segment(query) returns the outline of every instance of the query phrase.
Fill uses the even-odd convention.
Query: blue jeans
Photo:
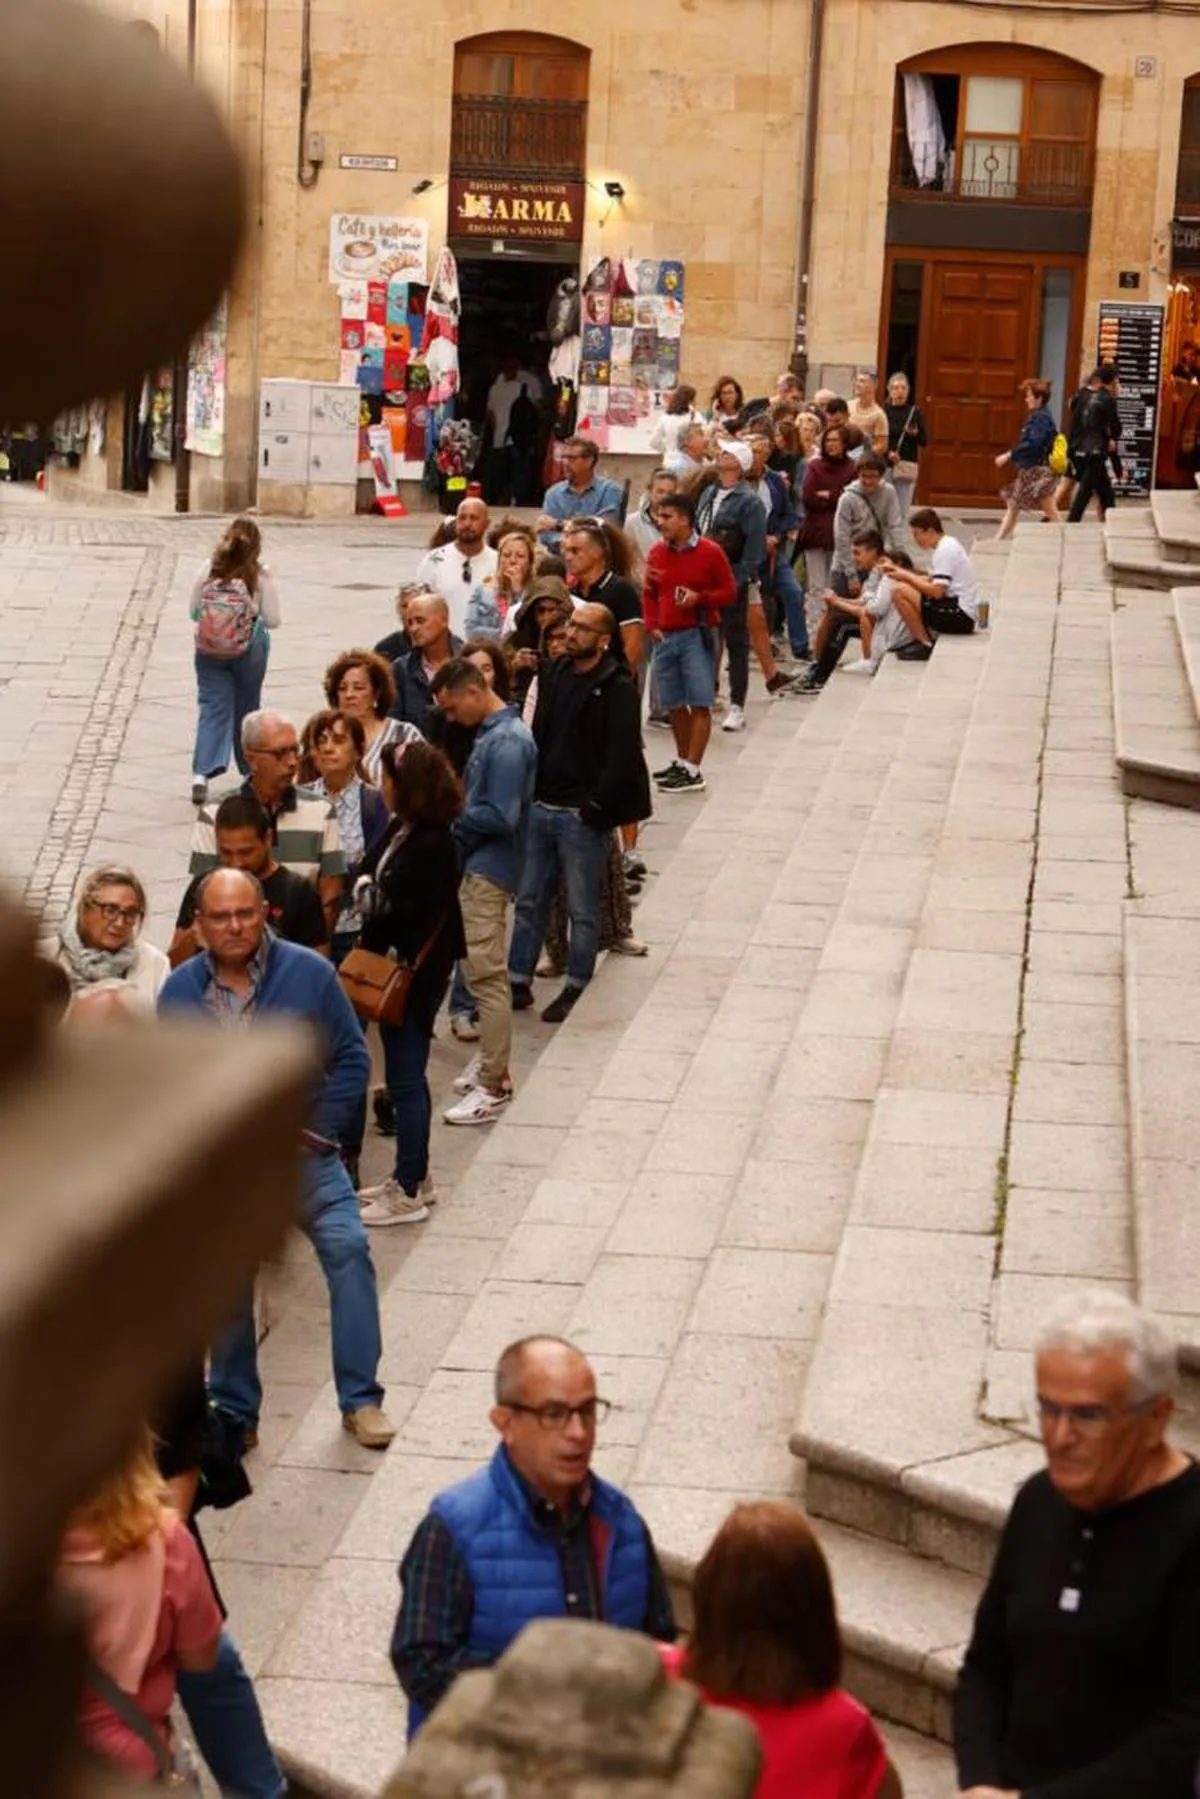
[[[772,577],[771,588],[772,594],[780,599],[783,605],[790,648],[797,654],[806,654],[809,649],[804,593],[790,562],[781,552],[777,557]]]
[[[426,1074],[434,1021],[426,1008],[415,1007],[410,1003],[400,1026],[380,1025],[380,1034],[384,1053],[385,1079],[395,1112],[395,1157],[394,1178],[409,1196],[415,1196],[421,1181],[428,1175],[431,1116],[431,1098]]]
[[[250,773],[241,748],[241,726],[246,715],[260,708],[262,688],[269,659],[270,633],[260,625],[245,652],[233,660],[222,660],[196,653],[194,657],[199,708],[193,757],[193,775],[204,780],[224,772],[233,756],[242,775]]]
[[[347,1413],[382,1401],[384,1391],[375,1378],[382,1349],[375,1270],[354,1190],[339,1156],[307,1154],[302,1157],[303,1189],[299,1222],[317,1253],[329,1288],[333,1370],[340,1408]],[[258,1373],[252,1294],[246,1294],[233,1320],[212,1347],[208,1390],[215,1405],[246,1426],[257,1428],[263,1394]]]
[[[596,830],[582,821],[576,812],[535,802],[531,807],[521,884],[516,900],[514,929],[509,958],[510,980],[517,985],[531,984],[545,933],[550,905],[560,878],[565,882],[569,930],[566,985],[582,989],[592,977],[599,948],[602,878],[609,851],[610,832]]]
[[[474,1016],[477,1011],[476,1003],[467,981],[464,962],[460,960],[455,962],[449,1002],[449,1012],[451,1016]]]
[[[268,1741],[255,1690],[228,1631],[222,1631],[215,1667],[205,1672],[177,1672],[178,1693],[201,1754],[221,1789],[222,1799],[284,1799],[288,1785]]]

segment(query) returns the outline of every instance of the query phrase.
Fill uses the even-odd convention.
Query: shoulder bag
[[[901,458],[893,466],[893,474],[896,479],[915,483],[918,477],[918,463],[915,459]],[[909,435],[917,408],[915,403],[911,408],[902,430],[897,440],[898,446],[902,445],[905,439]]]
[[[411,964],[402,962],[390,955],[370,951],[358,946],[351,949],[339,966],[338,978],[358,1017],[366,1022],[396,1026],[403,1023],[410,990],[415,976],[430,954],[445,923],[443,914]]]
[[[157,1769],[155,1783],[158,1787],[202,1799],[202,1788],[198,1774],[184,1745],[176,1736],[170,1748],[165,1744],[146,1713],[134,1697],[128,1693],[92,1658],[88,1657],[85,1663],[85,1677],[87,1684],[154,1755]]]

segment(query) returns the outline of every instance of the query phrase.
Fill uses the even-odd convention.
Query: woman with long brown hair
[[[188,611],[194,627],[194,650],[198,703],[191,796],[194,806],[206,801],[209,780],[224,772],[233,756],[243,777],[250,773],[241,745],[241,724],[247,715],[259,709],[270,648],[269,632],[282,622],[274,581],[262,560],[261,534],[253,520],[241,516],[232,522],[214,551],[207,573],[195,584]]]
[[[694,1625],[686,1646],[661,1646],[670,1672],[699,1686],[708,1702],[740,1711],[758,1730],[765,1755],[754,1799],[902,1799],[902,1785],[870,1716],[842,1687],[842,1644],[832,1583],[826,1558],[803,1514],[790,1501],[767,1500],[736,1506],[696,1568],[693,1583]]]
[[[1059,477],[1048,466],[1056,434],[1056,425],[1049,407],[1052,389],[1048,380],[1030,377],[1019,388],[1026,411],[1016,445],[994,458],[998,469],[1010,464],[1017,470],[1016,479],[1000,491],[1006,503],[1006,511],[994,541],[1001,541],[1012,534],[1022,510],[1040,510],[1050,522],[1062,522],[1055,496]]]

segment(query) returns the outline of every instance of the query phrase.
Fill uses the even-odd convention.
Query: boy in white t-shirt
[[[974,631],[977,620],[979,593],[969,555],[959,540],[945,533],[939,514],[932,508],[919,508],[910,515],[909,526],[917,546],[930,554],[929,574],[903,570],[893,561],[884,561],[884,574],[894,577],[893,603],[904,619],[913,641],[897,653],[902,659],[923,660],[932,654],[933,637],[942,634],[968,634]]]

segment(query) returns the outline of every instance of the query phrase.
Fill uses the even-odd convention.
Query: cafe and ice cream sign
[[[497,240],[534,240],[579,243],[582,239],[586,189],[584,182],[571,182],[453,177],[449,185],[448,235],[453,238],[479,237]]]

